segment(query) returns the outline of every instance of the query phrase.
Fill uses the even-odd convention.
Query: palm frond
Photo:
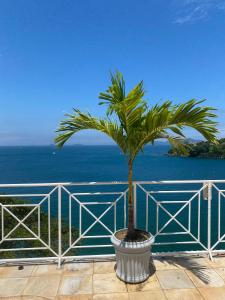
[[[177,153],[178,154],[183,155],[187,155],[188,153],[188,146],[189,148],[188,144],[183,143],[186,141],[183,139],[178,138],[180,137],[168,136],[164,137],[166,138],[174,150],[175,148]]]
[[[104,133],[114,140],[116,144],[118,144],[122,151],[126,154],[126,145],[124,137],[122,128],[118,124],[107,119],[96,118],[92,116],[88,113],[83,113],[76,109],[74,109],[74,114],[66,114],[67,118],[61,122],[58,130],[56,131],[59,133],[55,140],[58,147],[62,147],[69,138],[76,133],[81,131],[90,129],[99,131]]]
[[[108,113],[111,114],[112,112],[112,107],[116,106],[119,103],[124,100],[126,91],[125,90],[125,81],[121,73],[117,71],[115,74],[115,75],[111,73],[111,84],[108,88],[106,92],[101,92],[99,95],[99,99],[104,100],[104,101],[99,102],[100,105],[107,104],[109,107]]]
[[[137,126],[137,122],[140,123],[143,114],[147,108],[147,103],[142,99],[145,93],[143,87],[143,81],[139,82],[126,96],[125,83],[124,79],[121,73],[117,72],[116,71],[115,75],[111,74],[111,85],[105,93],[100,93],[99,98],[104,101],[99,103],[100,105],[105,104],[108,106],[107,111],[107,115],[111,115],[115,112],[125,130],[129,135],[130,130]]]
[[[175,107],[175,108],[170,114],[170,120],[169,124],[174,125],[181,128],[185,126],[185,127],[189,127],[194,129],[200,133],[206,139],[212,142],[216,142],[216,135],[218,131],[216,127],[217,123],[213,120],[218,116],[214,113],[215,109],[211,107],[205,106],[200,106],[205,100],[197,101],[193,99],[187,102]]]
[[[156,139],[167,138],[169,142],[174,144],[180,140],[186,137],[185,136],[183,131],[184,127],[188,127],[196,130],[202,135],[209,141],[215,143],[216,141],[216,135],[218,132],[216,126],[217,123],[213,120],[216,116],[212,111],[216,110],[210,107],[206,107],[198,106],[205,100],[197,101],[193,99],[182,104],[174,106],[171,101],[167,101],[160,105],[158,104],[152,107],[147,113],[144,119],[142,127],[142,131],[143,133],[140,137],[139,142],[133,152],[133,158],[137,155],[140,150],[143,149],[144,145],[151,143]],[[172,136],[170,132],[174,133],[176,136]],[[182,146],[180,144],[180,149]]]

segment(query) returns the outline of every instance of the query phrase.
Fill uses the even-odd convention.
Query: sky
[[[127,90],[143,79],[149,105],[169,99],[178,103],[194,98],[199,99],[207,99],[206,104],[217,108],[220,136],[225,136],[225,0],[75,0],[0,0],[0,145],[52,145],[59,122],[64,118],[64,114],[71,111],[73,107],[98,116],[104,116],[104,107],[98,105],[98,93],[106,90],[109,83],[109,72],[117,70],[122,72],[127,83]],[[110,140],[102,135],[88,131],[73,138],[69,143],[96,144],[111,144]],[[189,137],[198,138],[198,134],[191,131]]]

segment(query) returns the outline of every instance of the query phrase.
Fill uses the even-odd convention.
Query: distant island
[[[210,158],[214,158],[225,159],[225,138],[221,138],[223,139],[218,140],[218,144],[214,145],[206,141],[195,142],[195,143],[187,141],[184,144],[187,152],[185,155],[181,155],[175,148],[171,148],[168,152],[169,157],[170,156],[180,156],[193,157]]]

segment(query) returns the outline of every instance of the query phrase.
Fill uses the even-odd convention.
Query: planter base
[[[111,240],[115,248],[116,258],[116,274],[118,278],[128,283],[139,283],[145,281],[150,275],[154,273],[154,266],[152,262],[151,253],[151,246],[155,239],[149,235],[149,239],[145,241],[141,242],[127,242],[117,239],[114,234],[111,239]]]

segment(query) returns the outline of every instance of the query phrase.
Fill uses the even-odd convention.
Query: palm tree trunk
[[[128,189],[129,187],[128,192],[128,229],[127,236],[132,237],[134,233],[134,217],[133,200],[133,189],[132,178],[133,168],[133,164],[132,160],[129,160],[128,167]]]

